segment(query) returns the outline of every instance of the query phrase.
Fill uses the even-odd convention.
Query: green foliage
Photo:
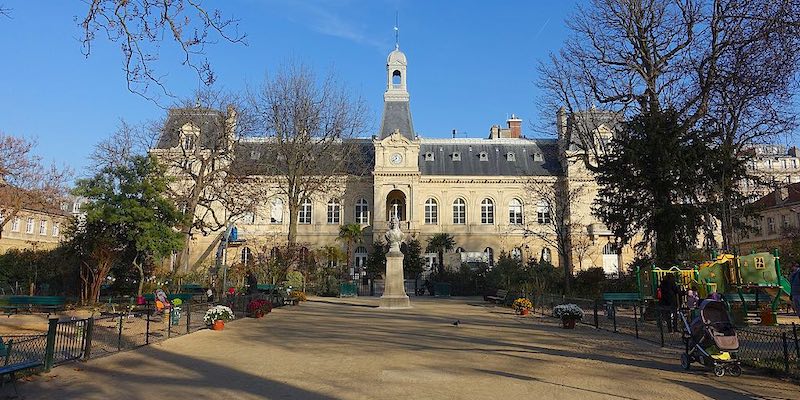
[[[705,163],[709,153],[707,142],[700,133],[683,128],[675,111],[669,110],[636,116],[625,124],[611,143],[611,150],[599,158],[599,170],[596,176],[600,187],[593,212],[620,238],[629,242],[638,232],[643,232],[645,238],[637,245],[640,252],[647,250],[649,245],[653,243],[654,257],[660,263],[671,263],[678,259],[696,244],[698,235],[707,212],[698,201],[699,190],[707,181],[715,178],[704,174]]]
[[[436,252],[438,256],[438,267],[440,274],[444,270],[443,266],[444,256],[444,252],[451,250],[457,245],[452,235],[445,233],[440,233],[433,236],[429,239],[426,249],[426,252]]]
[[[416,279],[423,271],[425,263],[425,259],[422,255],[422,245],[418,239],[411,239],[406,242],[404,246],[400,246],[404,256],[403,265],[404,275],[406,279]]]
[[[303,287],[303,283],[304,279],[302,274],[297,271],[289,271],[286,276],[286,285],[298,290],[299,290]]]
[[[0,283],[4,293],[29,294],[31,283],[34,283],[34,294],[49,295],[75,295],[78,282],[78,263],[74,254],[65,246],[60,246],[52,250],[33,250],[29,249],[21,250],[14,249],[0,255]]]
[[[484,264],[480,264],[476,267],[463,263],[457,271],[446,269],[442,271],[437,271],[431,274],[429,281],[436,283],[442,282],[451,284],[451,295],[458,296],[472,296],[484,294],[487,289],[487,266]]]
[[[382,240],[377,240],[373,242],[373,249],[369,254],[365,264],[365,269],[368,277],[375,278],[383,275],[386,268],[386,261],[385,256],[388,251],[387,245]]]

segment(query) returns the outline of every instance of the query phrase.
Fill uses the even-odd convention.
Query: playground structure
[[[705,298],[714,293],[718,293],[726,303],[728,311],[732,311],[732,304],[740,304],[742,312],[734,313],[742,318],[755,312],[761,319],[761,323],[771,325],[776,323],[777,313],[783,295],[787,301],[790,293],[790,283],[781,274],[780,257],[776,249],[774,253],[764,252],[737,256],[730,254],[721,254],[708,261],[691,268],[673,267],[666,269],[656,267],[636,269],[639,300],[652,300],[656,298],[659,284],[667,274],[674,274],[676,283],[684,290],[696,289],[700,298]]]

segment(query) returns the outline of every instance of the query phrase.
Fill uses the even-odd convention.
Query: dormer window
[[[250,157],[252,160],[256,160],[260,159],[261,155],[261,153],[257,151],[251,151],[250,156]]]
[[[506,156],[507,160],[507,161],[512,162],[516,161],[515,160],[515,153],[511,152],[508,152]]]
[[[453,152],[451,156],[453,161],[461,161],[461,154],[458,152]]]
[[[427,161],[434,161],[434,154],[431,152],[427,152],[424,156],[424,160]]]
[[[182,136],[181,141],[181,146],[183,150],[193,150],[196,144],[197,140],[197,134],[187,133]]]
[[[479,155],[479,160],[482,161],[488,161],[488,154],[485,152],[480,152]]]
[[[533,156],[534,161],[543,161],[543,157],[541,153],[534,153]]]

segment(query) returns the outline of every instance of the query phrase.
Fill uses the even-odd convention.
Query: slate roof
[[[397,128],[407,139],[414,140],[416,135],[413,126],[410,109],[408,101],[385,101],[384,106],[380,134],[380,140],[390,136]]]
[[[183,108],[179,109],[169,109],[168,116],[164,128],[156,146],[159,149],[167,149],[177,147],[180,142],[180,128],[188,122],[192,122],[199,127],[201,133],[198,144],[206,148],[212,148],[216,145],[224,127],[224,115],[221,111],[204,108]]]
[[[241,140],[236,146],[234,153],[234,159],[231,166],[231,170],[240,175],[263,175],[267,173],[268,169],[265,165],[275,162],[275,155],[271,153],[269,143],[262,141],[255,141]],[[347,142],[354,144],[357,148],[356,153],[360,154],[362,158],[354,157],[349,159],[350,163],[346,164],[346,169],[349,174],[360,175],[369,174],[373,169],[375,162],[374,144],[373,146],[371,139],[352,139]],[[365,165],[367,169],[366,173],[363,169]]]
[[[419,165],[421,175],[460,176],[470,175],[485,176],[556,176],[564,173],[558,157],[558,145],[556,139],[423,139],[421,143]],[[460,161],[454,160],[454,153],[459,153]],[[433,154],[433,161],[429,160],[428,154]],[[481,152],[486,155],[485,160],[481,158]],[[513,160],[509,160],[509,154],[512,154]]]
[[[773,191],[755,201],[752,205],[757,209],[764,209],[781,206],[788,206],[794,204],[800,203],[800,183],[793,183]],[[784,193],[788,195],[788,197],[781,199],[780,191],[784,189]]]

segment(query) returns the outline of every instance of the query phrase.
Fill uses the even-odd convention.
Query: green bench
[[[773,300],[770,296],[762,293],[754,294],[750,293],[744,294],[740,297],[739,293],[728,293],[722,295],[726,302],[733,303],[738,303],[742,302],[742,297],[746,303],[754,303],[758,300],[759,303],[768,304]]]
[[[18,396],[18,393],[16,385],[16,373],[27,370],[31,370],[42,367],[44,365],[42,361],[25,361],[13,363],[10,363],[13,347],[13,340],[9,340],[7,343],[3,343],[2,338],[0,338],[0,354],[3,358],[3,364],[0,368],[0,387],[4,387],[5,381],[5,376],[9,376],[16,395]]]
[[[339,297],[356,297],[358,293],[357,291],[357,287],[355,284],[351,283],[340,283],[339,292]]]
[[[608,292],[603,294],[602,298],[604,302],[612,302],[616,303],[625,302],[640,302],[641,298],[640,294],[636,292]]]
[[[40,310],[46,311],[49,313],[63,309],[65,304],[65,297],[61,296],[25,296],[14,295],[6,297],[8,298],[4,301],[5,305],[0,306],[8,315],[19,312],[19,310],[29,310],[27,311]]]
[[[257,290],[263,292],[270,292],[275,289],[277,288],[277,286],[272,284],[258,284],[257,286]]]

